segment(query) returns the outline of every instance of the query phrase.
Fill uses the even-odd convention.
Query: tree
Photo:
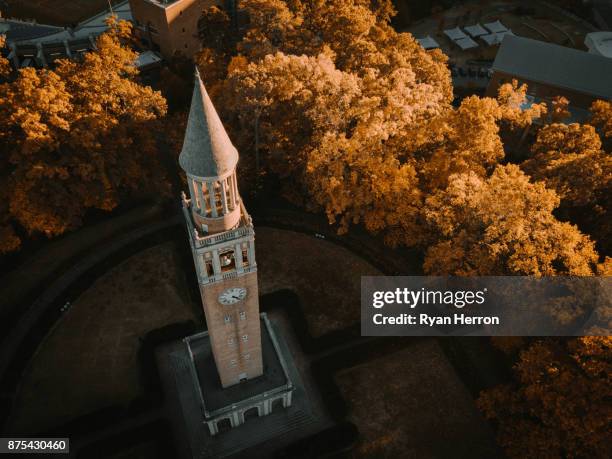
[[[522,352],[514,369],[515,379],[513,383],[500,386],[482,392],[477,404],[488,419],[493,420],[498,426],[498,440],[510,458],[532,457],[547,458],[610,457],[612,453],[609,425],[612,414],[610,403],[612,395],[612,337],[606,336],[572,338],[571,340],[551,339],[535,342]]]
[[[129,34],[128,23],[111,21],[109,32],[98,37],[96,51],[87,53],[81,61],[61,60],[57,62],[55,70],[26,68],[19,70],[14,80],[0,85],[0,148],[3,154],[1,179],[6,198],[2,213],[3,233],[10,236],[2,251],[15,249],[17,245],[16,223],[29,233],[42,233],[50,237],[78,227],[86,210],[91,207],[110,211],[118,204],[121,194],[131,191],[155,188],[162,193],[167,192],[167,183],[161,171],[155,140],[148,131],[166,112],[165,101],[158,92],[136,83],[137,71],[133,64],[136,54],[121,43]]]
[[[340,229],[345,231],[349,224],[364,223],[372,231],[386,231],[388,242],[413,241],[407,234],[415,234],[413,226],[397,223],[414,221],[419,199],[413,153],[420,145],[412,136],[428,120],[449,109],[453,94],[445,56],[438,52],[427,52],[408,34],[397,34],[388,23],[393,11],[391,3],[345,0],[338,2],[304,2],[297,0],[246,0],[239,5],[250,18],[248,29],[237,39],[235,49],[214,50],[215,53],[234,56],[227,67],[227,76],[214,95],[234,139],[248,164],[253,162],[252,152],[260,173],[276,175],[284,185],[283,195],[310,208],[323,208],[331,221],[340,221]],[[399,198],[408,188],[416,200],[407,205]],[[353,180],[344,182],[345,171],[354,167]],[[212,55],[208,51],[199,56],[207,59]],[[385,190],[394,190],[393,195],[382,194]],[[368,167],[383,167],[384,173]]]
[[[446,188],[450,175],[461,173],[473,172],[479,176],[486,177],[504,156],[503,146],[499,134],[499,123],[502,118],[502,111],[495,99],[472,96],[463,100],[458,109],[447,110],[441,115],[433,118],[423,126],[418,127],[423,132],[419,135],[426,138],[414,149],[420,152],[419,170],[422,186],[428,191]]]
[[[536,140],[531,149],[533,157],[523,163],[521,167],[536,180],[543,180],[549,188],[554,189],[560,197],[564,205],[571,206],[582,206],[607,200],[612,190],[612,158],[602,150],[602,145],[596,130],[590,125],[552,123],[539,129]]]
[[[593,102],[590,110],[592,115],[591,124],[600,130],[602,137],[608,139],[612,139],[612,102],[600,100]]]
[[[530,103],[527,98],[527,92],[528,88],[526,84],[519,85],[517,80],[513,79],[511,83],[506,83],[501,85],[498,90],[497,100],[500,106],[503,120],[508,124],[511,129],[516,129],[518,128],[525,129],[529,127],[535,119],[541,118],[548,110],[545,103]],[[553,106],[557,108],[558,102],[553,102]],[[558,110],[553,112],[557,113]]]
[[[591,275],[596,268],[598,257],[591,240],[579,232],[575,226],[557,221],[551,212],[559,205],[559,199],[554,191],[546,189],[542,182],[531,183],[526,175],[515,165],[498,166],[489,178],[483,179],[473,172],[451,176],[448,187],[434,193],[425,200],[424,216],[430,228],[432,241],[426,252],[424,269],[427,274],[472,276],[481,275]]]
[[[445,56],[438,51],[426,52],[410,34],[395,32],[388,23],[393,11],[390,1],[342,0],[337,2],[290,0],[246,0],[240,3],[241,13],[249,17],[248,26],[222,43],[213,44],[200,57],[210,61],[217,54],[224,63],[231,56],[224,72],[213,71],[213,96],[249,170],[279,179],[284,197],[311,210],[324,209],[331,224],[336,222],[341,233],[354,224],[364,224],[369,231],[382,234],[388,244],[430,246],[427,270],[445,272],[446,258],[454,254],[459,258],[450,271],[546,274],[557,273],[591,273],[597,257],[591,242],[570,225],[556,220],[551,212],[559,205],[557,196],[532,183],[515,168],[499,168],[506,154],[499,133],[501,125],[527,132],[533,121],[547,113],[545,104],[533,104],[525,109],[527,87],[516,82],[502,86],[497,99],[473,97],[466,98],[458,109],[451,107],[452,87]],[[491,243],[482,243],[478,253],[468,254],[464,246],[477,247],[484,230],[477,224],[461,221],[457,234],[447,231],[434,209],[435,205],[454,206],[452,195],[461,180],[476,183],[483,201],[485,193],[499,193],[516,212],[514,234],[494,234],[504,222],[504,207],[491,206],[492,215],[477,214],[477,221],[486,222]],[[204,16],[211,27],[230,20],[216,12]],[[552,109],[554,117],[562,117],[565,104],[560,98]],[[529,191],[527,198],[511,193],[515,185]],[[536,231],[536,242],[529,241],[529,227]],[[461,205],[471,206],[466,197]]]
[[[0,78],[5,77],[9,74],[11,69],[9,61],[2,55],[0,53]],[[6,40],[4,35],[0,35],[0,49],[4,49],[6,44]]]

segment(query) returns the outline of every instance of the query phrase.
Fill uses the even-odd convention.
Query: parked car
[[[469,66],[468,71],[469,76],[473,78],[477,76],[477,71],[470,67]]]
[[[482,67],[480,67],[478,71],[478,76],[479,78],[483,78],[487,77],[487,69]]]

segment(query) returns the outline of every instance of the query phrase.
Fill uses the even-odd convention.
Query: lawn
[[[352,455],[353,459],[393,458],[397,457],[426,459],[443,458],[469,458],[473,459],[496,457],[496,448],[491,432],[477,411],[471,396],[459,378],[437,342],[433,339],[419,342],[407,348],[338,372],[335,378],[349,407],[349,420],[356,425],[360,433],[360,440]]]

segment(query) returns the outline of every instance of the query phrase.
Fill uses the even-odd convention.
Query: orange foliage
[[[590,110],[592,114],[591,123],[600,130],[603,137],[612,139],[612,102],[608,101],[598,100],[593,103]]]
[[[2,77],[6,76],[10,73],[11,69],[11,67],[9,62],[1,53],[0,56],[0,77]],[[4,35],[0,35],[0,50],[4,48],[6,44],[6,40]]]
[[[611,457],[612,453],[609,427],[612,420],[612,409],[610,402],[612,395],[612,336],[584,337],[568,340],[551,339],[534,343],[521,353],[515,368],[516,383],[496,387],[482,392],[477,403],[487,418],[495,421],[498,426],[498,440],[510,458],[536,457],[545,458]]]
[[[557,221],[551,212],[559,205],[559,200],[554,191],[546,189],[542,183],[530,183],[529,178],[515,165],[497,166],[491,177],[484,179],[472,172],[451,176],[447,190],[439,190],[426,199],[424,215],[430,228],[433,241],[426,253],[424,268],[427,274],[472,276],[481,275],[555,275],[559,274],[590,275],[595,271],[598,257],[591,240],[579,232],[575,226]]]
[[[54,70],[25,68],[19,71],[15,80],[0,85],[0,149],[3,153],[2,182],[6,199],[2,212],[2,231],[9,236],[0,251],[16,249],[15,235],[13,225],[15,221],[29,233],[39,232],[52,237],[79,226],[87,208],[111,210],[118,204],[121,192],[156,187],[163,193],[168,187],[158,162],[156,141],[149,131],[152,124],[166,113],[166,104],[160,94],[136,82],[137,71],[133,64],[136,54],[120,43],[129,33],[129,24],[111,21],[111,30],[98,38],[96,51],[86,54],[81,61],[59,60]]]
[[[549,188],[555,189],[565,205],[574,206],[592,204],[609,199],[612,188],[612,158],[602,150],[602,146],[599,136],[591,125],[570,124],[570,125],[555,123],[543,127],[538,133],[537,138],[531,149],[534,156],[520,166],[536,180],[544,180]]]
[[[384,230],[388,242],[415,244],[415,223],[420,198],[415,171],[416,161],[406,156],[420,146],[411,135],[429,119],[448,110],[453,93],[445,56],[438,52],[427,52],[408,34],[398,34],[387,23],[394,12],[390,1],[379,2],[344,0],[336,2],[289,0],[246,0],[239,5],[250,16],[249,27],[233,49],[213,50],[217,55],[234,55],[227,68],[227,78],[214,92],[235,141],[248,165],[253,166],[254,152],[261,159],[262,173],[272,173],[282,179],[284,195],[311,208],[323,207],[331,221],[339,221],[342,232],[351,224],[363,223],[373,232]],[[199,54],[200,61],[211,61],[215,57],[209,49]],[[347,169],[351,179],[345,181]]]
[[[546,103],[532,104],[526,108],[527,98],[527,85],[523,84],[519,86],[517,80],[512,80],[512,82],[501,85],[498,90],[498,95],[497,99],[500,105],[503,120],[508,123],[512,129],[519,128],[524,128],[530,125],[534,119],[541,118],[547,111]],[[526,107],[521,110],[521,106]]]

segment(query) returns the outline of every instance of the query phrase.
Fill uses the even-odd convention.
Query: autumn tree
[[[416,160],[413,155],[420,145],[413,135],[425,122],[450,108],[452,89],[445,56],[438,51],[427,52],[408,34],[398,34],[388,25],[394,9],[389,1],[344,0],[337,2],[286,0],[247,0],[240,3],[241,12],[249,16],[248,27],[238,33],[235,44],[220,50],[214,44],[198,58],[208,60],[216,53],[221,61],[228,55],[233,56],[227,67],[227,76],[221,81],[211,81],[213,96],[248,167],[280,178],[284,196],[307,207],[324,209],[331,222],[338,222],[342,231],[351,224],[363,223],[372,231],[386,231],[387,240],[392,243],[413,243],[416,232],[414,226],[420,195],[416,178]],[[211,9],[203,18],[212,26],[218,17],[227,24],[227,20]],[[408,204],[401,196],[411,196]]]
[[[478,404],[483,413],[498,426],[498,441],[510,458],[536,457],[545,458],[611,457],[612,453],[610,433],[612,386],[612,337],[605,336],[568,339],[549,339],[533,343],[520,353],[519,359],[514,368],[515,381],[483,392],[479,397]]]
[[[544,117],[548,108],[543,104],[527,104],[527,87],[514,82],[502,86],[497,99],[473,97],[466,98],[457,109],[451,107],[452,89],[445,56],[438,51],[426,52],[409,34],[397,33],[388,24],[394,10],[388,1],[346,0],[336,2],[289,0],[244,0],[241,11],[249,17],[249,25],[233,35],[227,46],[212,41],[206,60],[218,53],[222,62],[231,56],[224,77],[213,78],[214,97],[250,172],[271,174],[280,179],[284,196],[310,209],[322,209],[342,233],[354,224],[362,224],[373,233],[382,233],[389,244],[429,246],[426,268],[429,272],[541,274],[568,273],[592,273],[597,257],[592,243],[571,225],[557,221],[551,213],[560,203],[555,193],[545,190],[543,184],[534,184],[515,167],[499,167],[506,155],[499,131],[502,125],[527,132],[535,119]],[[490,204],[478,213],[472,197],[462,196],[463,202],[455,201],[460,181],[475,186],[483,203],[487,195],[499,193],[501,205]],[[467,209],[457,210],[457,228],[449,228],[440,219],[446,210],[435,209],[439,206],[468,206],[476,215],[465,216]],[[226,27],[230,19],[211,9],[203,20]],[[560,99],[551,110],[556,119],[564,114],[565,105]],[[505,220],[506,206],[514,211],[514,219]],[[447,266],[447,258],[457,256],[457,262]],[[526,189],[526,196],[517,194],[514,188]]]
[[[559,199],[555,192],[546,188],[542,182],[531,183],[528,177],[515,165],[497,166],[490,178],[481,178],[473,172],[451,176],[448,187],[433,194],[426,199],[424,216],[429,226],[432,241],[426,252],[424,267],[427,274],[472,276],[481,275],[556,275],[560,274],[591,275],[596,268],[598,257],[591,240],[579,232],[574,225],[557,221],[552,212],[559,204]]]
[[[11,69],[9,61],[1,54],[0,55],[0,78],[8,76],[10,73]],[[0,50],[5,48],[6,44],[6,40],[4,35],[0,35]]]
[[[592,105],[590,110],[592,115],[591,124],[600,130],[601,136],[607,139],[612,139],[612,102],[609,101],[597,100]]]
[[[452,174],[472,172],[481,177],[486,177],[504,156],[503,146],[499,134],[499,123],[502,118],[502,109],[494,99],[472,96],[463,100],[459,108],[446,110],[442,115],[433,118],[421,126],[414,126],[422,132],[409,136],[419,141],[415,149],[418,153],[418,167],[423,188],[429,192],[445,188]]]
[[[529,127],[535,119],[539,119],[549,111],[545,103],[529,103],[527,96],[527,92],[528,88],[526,84],[519,85],[518,81],[514,79],[511,82],[502,84],[498,89],[497,101],[499,103],[503,121],[512,129],[525,129]],[[558,110],[553,112],[558,113]]]
[[[97,49],[84,55],[81,61],[57,60],[55,69],[20,69],[14,80],[0,85],[0,149],[2,153],[2,186],[6,199],[2,213],[4,234],[10,235],[2,251],[14,249],[17,243],[15,228],[16,223],[28,232],[54,236],[79,226],[87,208],[111,210],[118,204],[122,193],[154,187],[162,194],[167,186],[159,165],[155,139],[149,131],[150,125],[165,114],[166,104],[160,94],[138,83],[134,62],[136,54],[120,42],[129,34],[129,24],[122,22],[111,22],[109,32],[97,38]]]
[[[565,205],[574,206],[593,204],[609,198],[612,184],[612,158],[602,150],[602,145],[595,128],[590,125],[573,123],[569,124],[553,123],[543,127],[539,130],[535,143],[531,146],[532,157],[520,166],[535,179],[545,181],[548,187],[555,190]]]
[[[612,158],[610,154],[610,139],[602,138],[606,132],[606,120],[610,118],[606,111],[607,103],[599,101],[593,104],[590,124],[582,124],[576,123],[568,124],[549,122],[540,129],[531,148],[531,157],[520,166],[535,179],[544,181],[548,187],[554,189],[561,198],[561,204],[558,215],[577,223],[586,231],[597,239],[599,246],[604,253],[610,254],[610,196],[612,192]]]

